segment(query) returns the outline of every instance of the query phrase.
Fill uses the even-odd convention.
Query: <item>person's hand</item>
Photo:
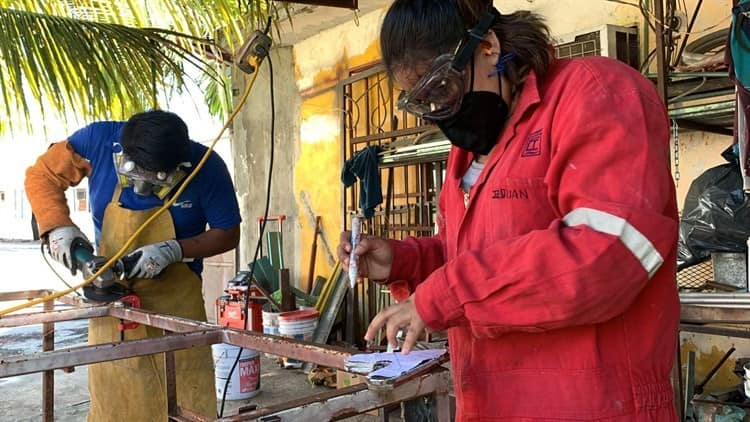
[[[173,239],[144,246],[134,251],[130,254],[123,258],[123,261],[135,261],[135,263],[125,276],[127,279],[136,278],[153,278],[157,276],[168,266],[173,263],[181,261],[183,257],[182,248],[177,240]]]
[[[371,322],[364,337],[366,341],[371,342],[375,337],[377,331],[384,327],[388,343],[394,348],[398,348],[398,342],[396,337],[399,330],[406,329],[406,335],[402,348],[402,353],[407,354],[412,350],[419,337],[426,327],[424,322],[418,313],[414,301],[414,293],[407,300],[387,308],[378,313]]]
[[[50,231],[47,236],[48,245],[50,254],[54,260],[62,264],[71,271],[71,275],[75,276],[77,268],[77,264],[73,255],[73,251],[74,247],[82,247],[92,252],[94,249],[84,233],[76,226],[66,226],[56,228]]]
[[[364,276],[373,280],[384,280],[389,277],[393,260],[392,250],[390,244],[387,240],[376,237],[362,235],[361,239],[354,252],[358,257],[358,273],[357,282],[362,282]],[[340,242],[337,248],[337,255],[339,260],[348,268],[350,264],[351,240],[351,231],[346,231],[341,233],[340,238]]]

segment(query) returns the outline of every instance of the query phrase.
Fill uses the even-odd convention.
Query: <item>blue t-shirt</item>
[[[241,219],[237,200],[229,173],[224,162],[213,150],[206,162],[169,211],[173,218],[177,240],[193,237],[205,231],[207,224],[210,228],[229,229],[239,225]],[[68,138],[75,151],[90,162],[92,169],[89,179],[90,208],[93,217],[97,245],[101,230],[105,209],[111,200],[118,181],[113,153],[120,151],[119,142],[124,122],[97,122],[80,129]],[[123,207],[132,210],[144,210],[162,206],[164,202],[154,195],[148,196],[137,195],[131,187],[123,188],[119,200]],[[191,141],[191,162],[194,168],[208,148],[201,144]],[[200,276],[204,265],[200,258],[186,264]]]

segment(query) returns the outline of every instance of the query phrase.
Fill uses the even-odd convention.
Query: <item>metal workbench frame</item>
[[[0,328],[42,324],[42,352],[10,357],[0,357],[0,378],[43,372],[42,400],[44,421],[52,421],[54,417],[54,370],[164,352],[165,360],[166,383],[169,421],[208,421],[216,418],[196,414],[188,409],[180,408],[177,404],[174,362],[174,351],[187,348],[223,343],[343,370],[345,361],[351,354],[351,350],[220,326],[128,307],[120,302],[105,304],[90,303],[79,297],[63,296],[57,301],[73,307],[57,310],[53,302],[45,302],[44,311],[9,315],[0,318]],[[257,421],[335,420],[355,415],[422,396],[434,396],[436,401],[436,414],[439,422],[450,421],[449,391],[452,383],[449,372],[437,365],[425,374],[397,379],[392,386],[385,388],[361,384],[323,394],[319,394],[264,408],[239,413],[219,421]],[[116,342],[54,350],[54,323],[108,316],[154,327],[164,330],[164,337]],[[0,301],[26,300],[45,296],[54,292],[47,290],[0,293]]]

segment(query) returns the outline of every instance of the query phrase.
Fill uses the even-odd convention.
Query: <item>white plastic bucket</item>
[[[240,400],[253,397],[260,392],[260,357],[258,352],[248,349],[243,349],[236,367],[226,388],[226,400]],[[223,397],[225,385],[231,369],[237,357],[240,348],[236,346],[224,344],[212,344],[212,352],[215,369],[215,382],[217,398],[221,399]]]
[[[279,318],[278,320],[279,313],[273,312],[262,311],[262,319],[263,333],[273,335],[279,336]],[[269,358],[274,359],[278,356],[269,353],[265,353],[264,355]]]
[[[299,311],[286,312],[279,314],[279,335],[286,337],[290,337],[299,340],[310,341],[317,325],[318,317],[318,311],[314,310],[297,310]],[[291,368],[301,368],[304,362],[284,357],[284,367]]]

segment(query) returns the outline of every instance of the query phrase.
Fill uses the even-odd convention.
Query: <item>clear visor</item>
[[[465,70],[458,71],[452,65],[454,54],[444,54],[435,58],[431,70],[422,76],[410,91],[403,91],[400,95],[396,107],[429,121],[438,121],[452,117],[459,111],[466,86],[465,79]]]

